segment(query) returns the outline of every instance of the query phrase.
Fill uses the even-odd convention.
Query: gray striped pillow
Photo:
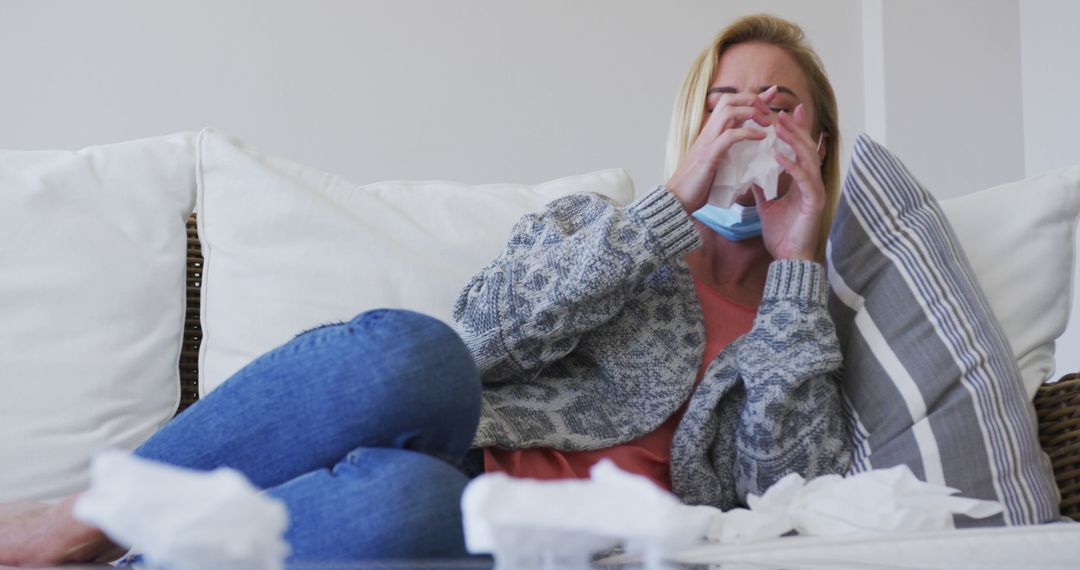
[[[842,383],[855,446],[852,471],[907,464],[921,479],[954,487],[965,496],[1000,501],[1005,513],[989,519],[955,518],[956,526],[1033,524],[1057,520],[1059,496],[1048,458],[1039,446],[1034,410],[1026,395],[1011,349],[982,292],[950,226],[937,203],[896,158],[865,135],[858,136],[829,239],[828,270],[831,288],[830,307],[844,353]]]

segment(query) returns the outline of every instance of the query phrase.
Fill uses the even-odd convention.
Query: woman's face
[[[769,105],[774,114],[782,110],[792,113],[797,105],[802,103],[810,125],[816,124],[813,102],[806,77],[795,61],[784,49],[772,44],[757,42],[749,42],[732,45],[721,54],[715,80],[709,90],[706,101],[706,118],[718,102],[723,93],[760,93],[777,84],[779,90],[777,95]],[[785,194],[791,183],[791,177],[786,173],[782,173],[778,185],[778,196]],[[754,205],[753,193],[748,190],[734,200],[741,205]]]

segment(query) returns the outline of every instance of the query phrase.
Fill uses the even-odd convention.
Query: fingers
[[[760,112],[755,112],[754,116],[752,117],[757,124],[763,127],[767,127],[772,124],[772,120],[767,116],[760,114]]]
[[[731,146],[738,142],[745,140],[762,140],[766,137],[766,133],[759,129],[745,127],[747,128],[734,128],[725,130],[712,144],[711,154],[717,157],[728,150]]]
[[[807,121],[805,112],[801,103],[796,108],[793,114],[782,111],[778,114],[777,119],[778,127],[782,127],[791,133],[795,134],[806,143],[812,147],[816,146],[810,133],[810,128],[806,123]]]
[[[767,125],[769,120],[767,111],[763,111],[755,105],[749,104],[733,104],[729,101],[722,100],[714,109],[703,128],[699,136],[710,140],[717,137],[727,129],[739,126],[748,119],[754,119],[758,124]]]
[[[724,93],[717,97],[710,95],[709,103],[716,105],[708,110],[709,114],[700,132],[667,183],[668,190],[679,200],[688,212],[692,212],[704,204],[712,185],[718,163],[732,145],[745,140],[762,140],[766,138],[766,132],[747,122],[752,119],[759,127],[767,127],[775,123],[775,115],[769,105],[779,92],[778,87],[774,85],[759,94],[747,93]]]
[[[768,126],[771,122],[772,111],[767,104],[777,95],[778,90],[776,86],[772,86],[767,90],[757,95],[750,93],[723,93],[716,102],[700,135],[712,138],[719,136],[723,131],[752,118],[760,126]]]
[[[774,156],[783,169],[792,176],[794,184],[788,195],[798,192],[798,198],[809,204],[821,205],[824,201],[824,189],[819,170],[815,168],[807,168],[789,159],[779,152],[775,152]]]
[[[770,112],[768,104],[775,96],[778,91],[775,86],[759,94],[747,93],[725,93],[721,94],[714,107],[714,111],[724,106],[745,106],[757,108],[765,114]]]
[[[764,91],[758,94],[754,103],[756,107],[765,113],[771,115],[772,111],[768,104],[773,100],[779,91],[778,86],[777,85],[773,85]]]
[[[769,102],[776,96],[779,91],[778,85],[774,84],[764,91],[759,94],[759,97],[763,99],[765,102]]]
[[[818,168],[820,164],[815,143],[810,135],[808,128],[803,123],[807,122],[801,105],[795,109],[795,117],[783,112],[779,114],[777,122],[777,136],[794,150],[797,162],[808,168]],[[800,114],[802,118],[802,123],[798,122]]]
[[[753,107],[728,107],[722,114],[727,120],[721,119],[724,123],[724,130],[734,127],[741,126],[745,120],[752,119],[761,126],[766,126],[770,124],[769,120],[767,116],[763,116],[759,110]]]
[[[755,184],[751,186],[751,189],[755,199],[755,204],[759,208],[763,208],[767,203],[767,199],[762,188]]]
[[[796,108],[793,115],[796,122],[808,132],[810,131],[810,126],[804,105],[801,102]]]
[[[718,162],[731,146],[743,140],[763,140],[766,136],[765,130],[749,127],[738,127],[725,130],[718,137],[710,138],[699,136],[666,185],[668,189],[680,202],[688,213],[695,211],[705,204],[712,185]]]

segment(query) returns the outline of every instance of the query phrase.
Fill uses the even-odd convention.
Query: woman
[[[297,560],[454,556],[464,554],[458,502],[468,474],[485,470],[548,478],[583,476],[591,464],[604,456],[673,490],[684,502],[731,508],[793,470],[808,477],[845,470],[848,446],[837,389],[829,376],[840,364],[838,345],[824,303],[826,288],[820,261],[838,185],[836,101],[820,65],[797,26],[767,15],[737,20],[716,38],[692,67],[675,107],[668,155],[669,181],[623,209],[591,194],[563,198],[518,223],[505,251],[467,285],[454,310],[457,333],[432,319],[404,311],[374,311],[346,323],[311,330],[253,362],[138,448],[135,455],[193,469],[235,468],[289,507],[291,525],[286,536]],[[705,205],[719,161],[735,143],[765,136],[746,121],[776,127],[777,136],[795,150],[795,160],[776,156],[783,171],[776,200],[767,202],[760,187],[741,194],[735,202],[759,207],[762,235],[733,242],[690,216]],[[117,551],[103,534],[70,516],[76,496],[51,506],[26,503],[0,507],[0,564],[46,564],[107,558]]]
[[[484,469],[542,478],[585,476],[590,465],[604,456],[673,490],[685,502],[730,508],[793,470],[805,475],[840,472],[846,467],[848,445],[837,390],[828,374],[841,364],[837,341],[824,304],[826,287],[820,262],[838,190],[836,101],[820,64],[796,25],[767,15],[741,19],[722,32],[694,63],[677,100],[669,140],[669,182],[623,209],[592,196],[570,196],[519,223],[504,253],[471,281],[454,311],[465,340],[483,372],[485,405],[474,446],[485,446]],[[777,200],[766,202],[758,186],[735,198],[740,205],[758,205],[763,235],[731,242],[689,215],[705,206],[719,160],[734,143],[766,136],[757,126],[775,124],[779,138],[795,149],[795,161],[775,155],[783,171]]]

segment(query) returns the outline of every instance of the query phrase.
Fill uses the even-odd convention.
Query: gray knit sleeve
[[[828,289],[824,277],[824,268],[818,263],[783,259],[770,265],[764,293],[753,328],[739,347],[737,364],[745,391],[745,399],[736,430],[735,453],[735,479],[739,501],[744,503],[748,493],[760,494],[787,473],[797,472],[809,479],[816,475],[845,472],[850,460],[850,446],[846,423],[843,417],[839,389],[832,375],[841,367],[842,358],[833,323],[826,307]]]
[[[573,350],[580,335],[612,319],[622,308],[631,292],[663,263],[680,256],[699,245],[700,237],[679,203],[662,185],[624,208],[597,194],[577,194],[555,200],[541,212],[524,216],[516,225],[506,246],[499,256],[472,278],[458,298],[453,311],[454,325],[475,358],[485,383],[496,383],[522,377],[522,372],[535,372]]]

